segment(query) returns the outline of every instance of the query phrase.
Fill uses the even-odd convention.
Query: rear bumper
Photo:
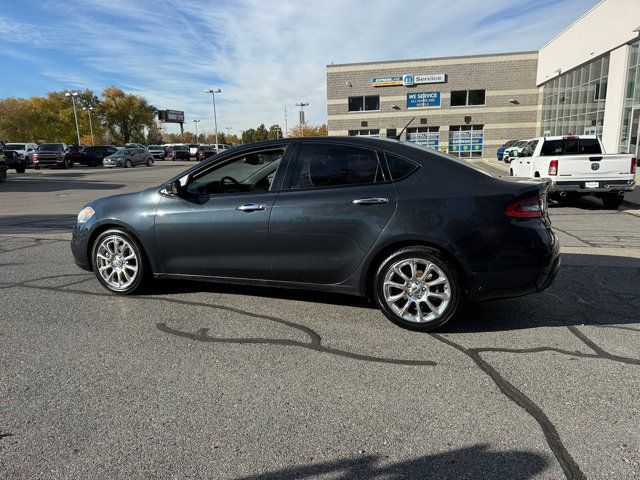
[[[600,180],[598,183],[598,187],[589,188],[585,185],[589,181],[559,181],[551,184],[549,192],[573,192],[589,194],[590,193],[600,193],[624,191],[633,191],[636,185],[635,180]]]

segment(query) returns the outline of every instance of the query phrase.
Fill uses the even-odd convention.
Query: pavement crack
[[[594,358],[600,358],[609,360],[629,365],[640,365],[640,359],[631,358],[612,354],[604,350],[582,332],[576,326],[568,326],[569,331],[584,344],[589,348],[595,352]]]
[[[468,349],[440,334],[431,334],[432,337],[468,356],[478,368],[491,378],[505,396],[522,408],[536,420],[542,430],[548,445],[559,463],[567,479],[572,480],[580,480],[587,478],[562,442],[557,429],[542,409],[513,384],[500,375],[497,370],[481,357],[481,353],[486,350],[480,348]]]

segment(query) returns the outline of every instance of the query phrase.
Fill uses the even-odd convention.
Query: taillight
[[[537,196],[520,198],[519,198],[510,203],[505,210],[505,215],[510,217],[519,218],[541,218],[545,213],[544,202]]]
[[[550,176],[557,176],[558,172],[558,160],[551,160],[549,165],[548,174]]]
[[[636,170],[638,159],[632,157],[631,162],[630,174],[635,174],[636,172]]]

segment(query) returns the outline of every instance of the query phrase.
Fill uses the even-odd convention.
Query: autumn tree
[[[113,141],[120,143],[136,142],[140,143],[144,142],[144,127],[151,128],[155,123],[155,115],[156,109],[152,106],[142,97],[131,94],[127,94],[121,90],[115,87],[109,87],[102,92],[103,99],[98,108],[101,117]]]
[[[317,126],[310,125],[306,124],[302,127],[298,125],[289,130],[288,137],[297,137],[322,136],[327,136],[328,134],[327,125],[325,124]]]

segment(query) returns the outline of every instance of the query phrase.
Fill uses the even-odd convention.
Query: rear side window
[[[602,153],[600,145],[597,139],[593,138],[577,139],[568,139],[548,140],[544,142],[541,151],[541,156],[571,155],[588,154],[600,154]]]
[[[390,174],[393,181],[400,180],[408,176],[418,169],[418,165],[411,161],[393,154],[385,153]]]
[[[303,144],[300,150],[292,178],[291,189],[315,188],[372,183],[385,181],[384,174],[375,151],[346,145],[320,144]]]

